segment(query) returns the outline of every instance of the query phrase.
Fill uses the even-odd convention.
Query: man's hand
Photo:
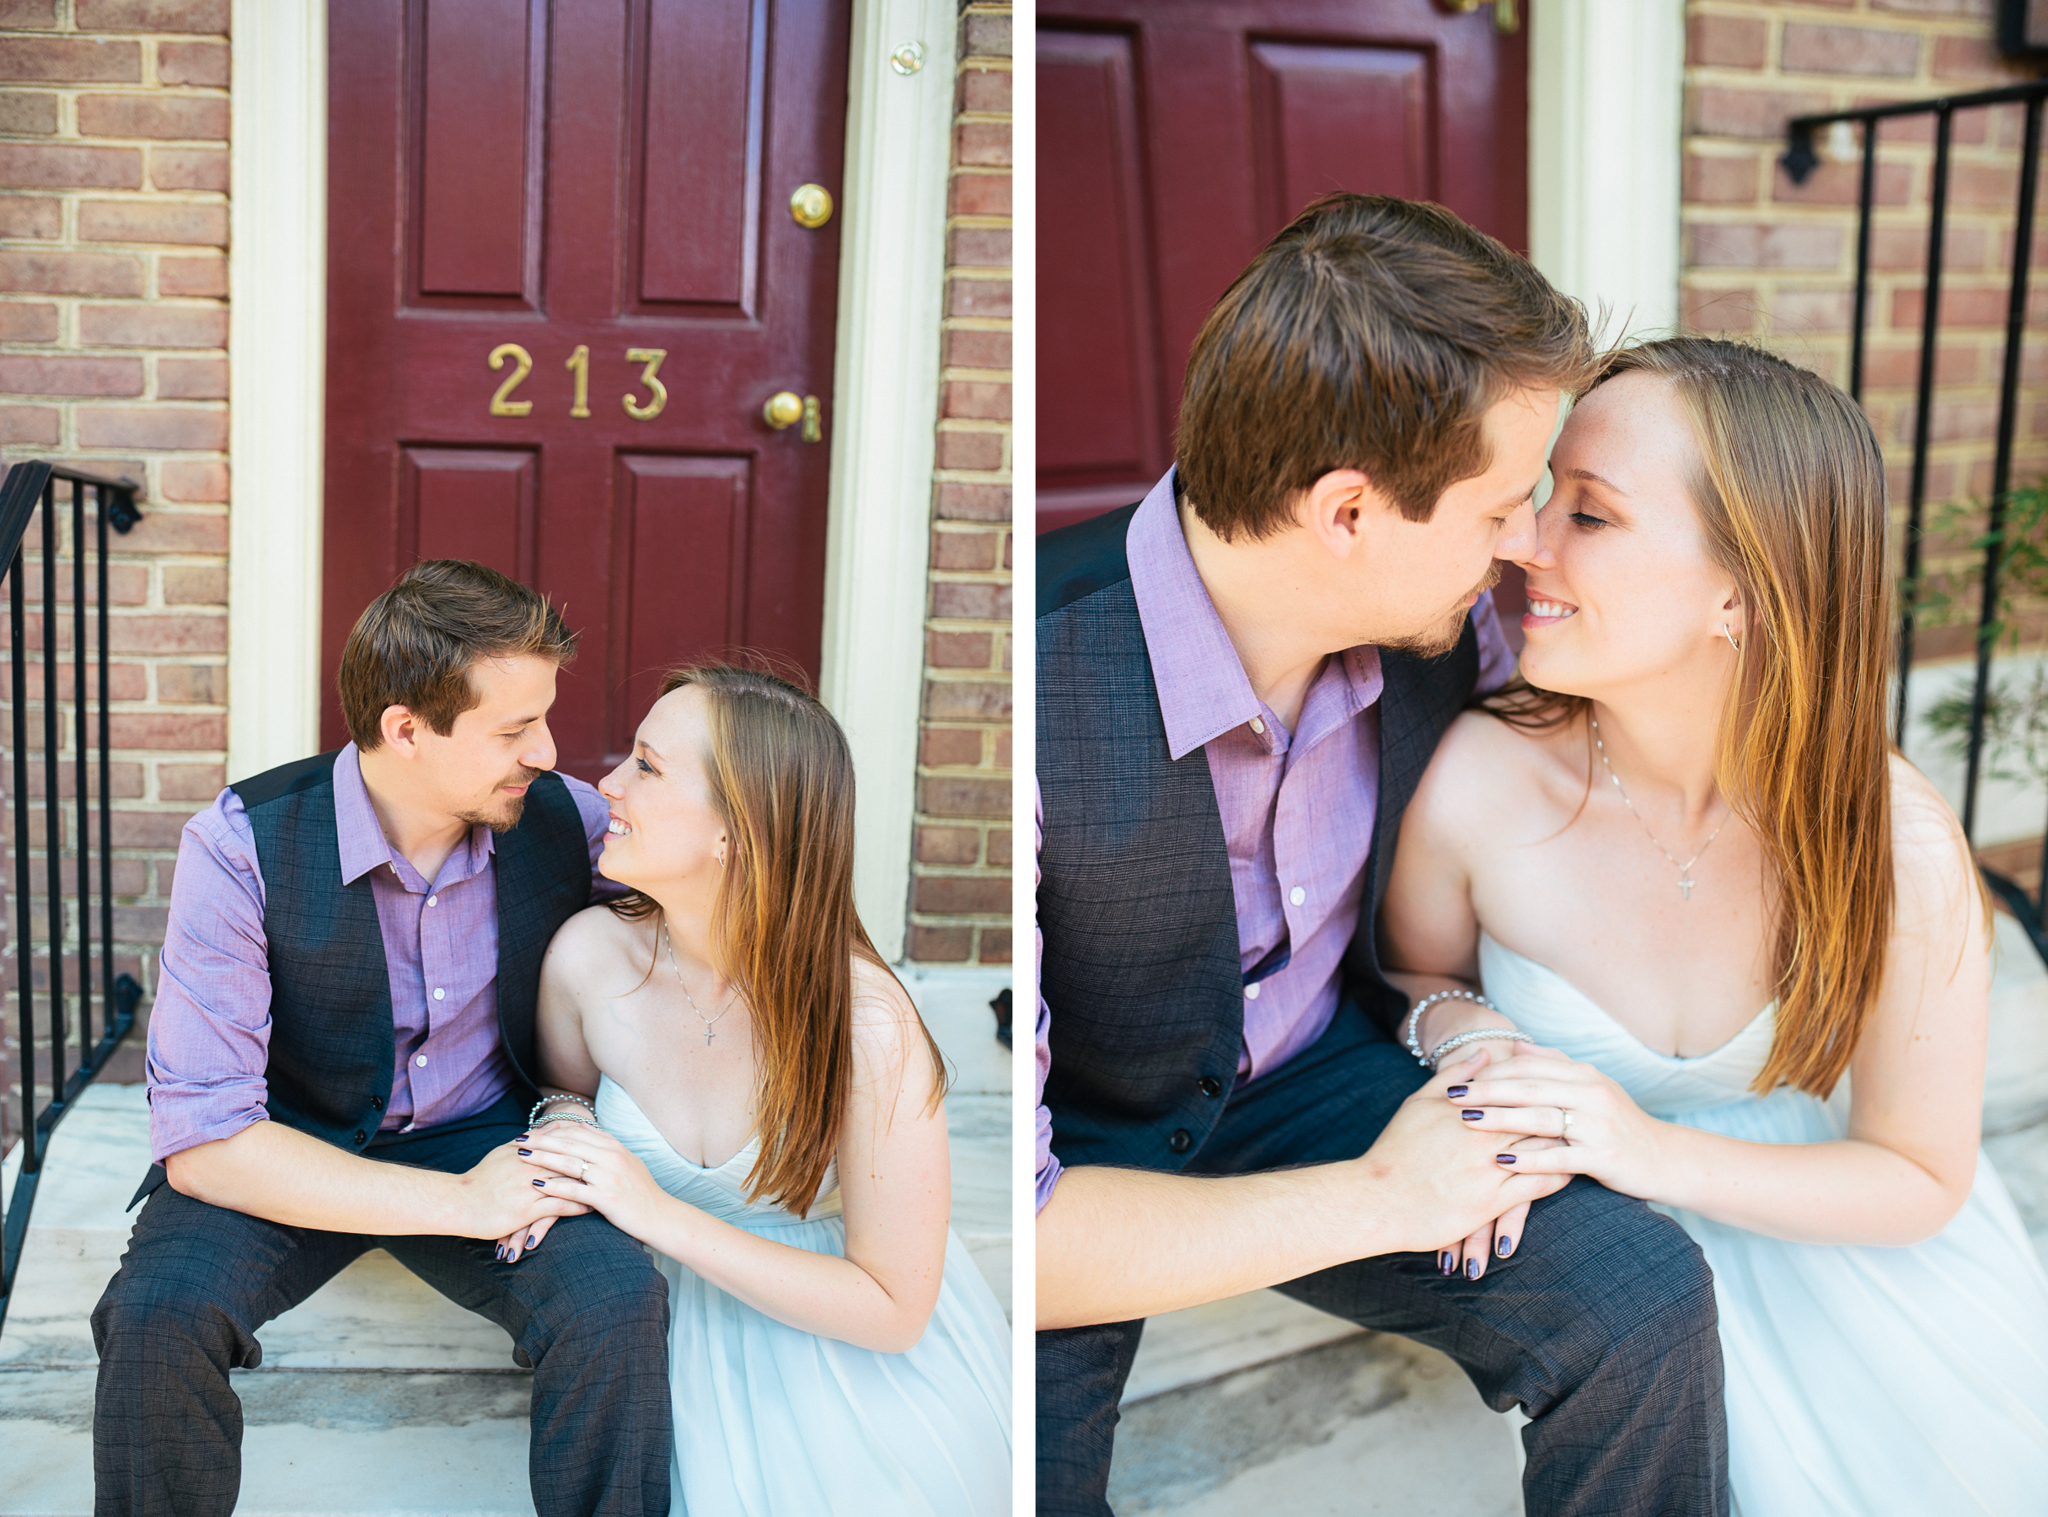
[[[453,1235],[506,1241],[514,1235],[529,1234],[539,1220],[588,1212],[587,1206],[545,1193],[533,1183],[547,1173],[518,1156],[518,1140],[493,1147],[477,1165],[458,1178],[464,1214]]]
[[[1482,1050],[1439,1073],[1405,1102],[1368,1152],[1350,1165],[1369,1188],[1361,1200],[1387,1219],[1379,1242],[1368,1252],[1441,1251],[1444,1237],[1472,1238],[1483,1232],[1490,1238],[1497,1218],[1521,1219],[1528,1203],[1561,1189],[1564,1177],[1527,1175],[1499,1162],[1497,1156],[1511,1151],[1506,1144],[1468,1125],[1446,1092],[1479,1077],[1491,1054]]]

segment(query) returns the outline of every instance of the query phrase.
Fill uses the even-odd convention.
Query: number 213
[[[531,414],[534,402],[510,398],[532,371],[533,357],[522,345],[505,342],[491,350],[487,364],[493,372],[503,369],[508,360],[514,365],[510,374],[500,383],[489,404],[490,416],[524,417]],[[638,383],[650,393],[643,403],[631,389],[620,397],[624,412],[637,421],[651,421],[664,410],[669,393],[657,374],[667,352],[659,348],[630,348],[624,353],[627,361],[643,365]],[[579,344],[564,365],[574,376],[573,402],[569,414],[572,418],[589,418],[589,346]]]

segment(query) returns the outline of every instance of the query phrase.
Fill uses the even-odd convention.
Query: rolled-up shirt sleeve
[[[149,1024],[147,1067],[151,1151],[154,1162],[197,1145],[230,1137],[267,1117],[267,1065],[271,996],[263,918],[265,894],[252,835],[239,797],[230,789],[185,825],[181,838],[156,993]]]
[[[1051,1151],[1052,1131],[1049,1109],[1044,1100],[1044,1091],[1050,1067],[1049,1034],[1050,1013],[1042,992],[1043,942],[1042,931],[1038,926],[1034,902],[1034,930],[1039,986],[1035,1029],[1036,1107],[1036,1208],[1041,1211],[1050,1199],[1061,1171],[1061,1165]],[[1034,863],[1035,881],[1043,877],[1036,864],[1043,840],[1043,807],[1042,792],[1034,780]]]

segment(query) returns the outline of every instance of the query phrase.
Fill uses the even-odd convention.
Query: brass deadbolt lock
[[[831,194],[823,187],[814,183],[804,183],[794,191],[789,201],[790,213],[797,224],[808,229],[822,227],[832,216],[834,204]]]

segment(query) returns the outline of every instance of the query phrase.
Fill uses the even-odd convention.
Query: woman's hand
[[[1646,1115],[1620,1087],[1594,1067],[1542,1049],[1538,1058],[1524,1056],[1490,1064],[1475,1078],[1446,1092],[1470,1125],[1482,1131],[1557,1140],[1557,1146],[1530,1153],[1509,1142],[1501,1153],[1521,1173],[1586,1175],[1623,1194],[1654,1201],[1667,1192],[1671,1125]]]
[[[1440,1270],[1447,1275],[1462,1274],[1473,1280],[1481,1278],[1492,1259],[1511,1257],[1523,1239],[1531,1202],[1522,1202],[1464,1239],[1452,1242],[1437,1250]],[[1454,1055],[1480,1053],[1487,1061],[1481,1072],[1518,1057],[1564,1058],[1558,1051],[1512,1040],[1488,1040],[1454,1051]],[[1532,1153],[1558,1144],[1556,1139],[1525,1137],[1507,1145],[1503,1152]]]
[[[643,1162],[604,1130],[582,1123],[557,1122],[538,1125],[518,1149],[519,1156],[546,1174],[536,1176],[531,1183],[545,1194],[579,1202],[604,1215],[625,1233],[645,1240],[657,1209],[668,1199]]]

